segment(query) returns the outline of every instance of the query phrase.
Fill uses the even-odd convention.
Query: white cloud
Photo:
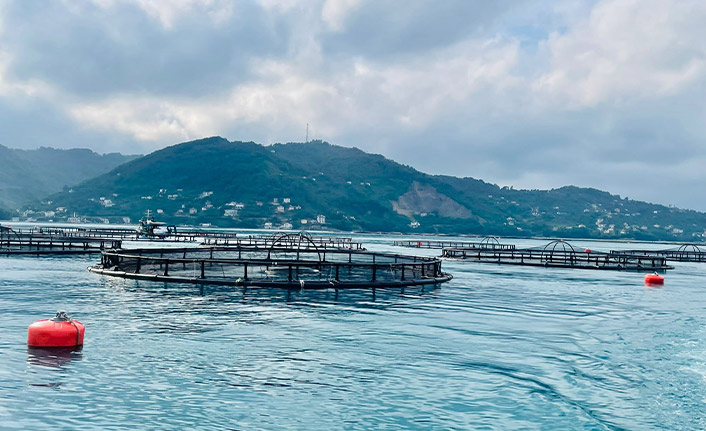
[[[233,1],[223,0],[110,0],[92,0],[92,2],[98,6],[105,8],[111,8],[129,3],[135,4],[151,17],[157,19],[165,29],[171,29],[176,23],[180,19],[196,11],[206,12],[207,15],[211,17],[214,23],[218,23],[226,21],[232,14],[234,5]],[[76,6],[73,1],[66,2],[68,7]]]
[[[321,18],[330,30],[339,31],[344,28],[347,16],[361,5],[361,0],[326,0],[321,11]]]
[[[258,4],[265,9],[269,11],[288,12],[299,7],[303,4],[297,0],[257,0]]]
[[[671,96],[685,90],[699,80],[703,81],[706,70],[706,2],[689,0],[677,2],[661,0],[616,0],[600,2],[592,11],[589,18],[581,22],[563,34],[554,33],[543,45],[551,57],[551,68],[535,82],[534,88],[540,97],[547,97],[574,109],[595,106],[602,103],[623,104]]]
[[[15,80],[7,78],[7,70],[10,59],[10,55],[0,50],[0,97],[13,98],[36,97],[47,98],[56,94],[51,86],[40,80],[33,79],[23,80]]]
[[[143,97],[133,94],[72,107],[71,114],[84,125],[102,128],[112,128],[132,135],[135,139],[162,143],[214,134],[234,123],[258,123],[270,130],[279,130],[281,140],[286,140],[308,122],[316,125],[319,133],[329,139],[336,138],[361,127],[380,129],[403,128],[415,130],[428,126],[453,107],[462,108],[474,95],[483,92],[502,92],[519,82],[509,73],[516,63],[518,46],[512,41],[491,40],[483,42],[471,42],[442,51],[431,58],[421,59],[411,64],[384,65],[359,60],[347,63],[329,77],[311,76],[309,70],[286,62],[265,61],[254,64],[260,75],[254,81],[238,85],[229,91],[226,96],[204,100],[196,99]],[[487,106],[480,105],[471,109],[477,111],[488,110]]]
[[[154,100],[141,100],[134,98],[125,98],[117,100],[111,100],[100,104],[84,105],[76,106],[70,110],[70,114],[79,122],[85,126],[122,132],[130,135],[139,141],[183,140],[192,138],[187,129],[188,125],[183,122],[184,118],[175,106]]]
[[[72,116],[87,127],[111,129],[126,133],[141,141],[163,143],[219,134],[230,125],[244,125],[255,123],[266,125],[273,130],[286,130],[285,135],[295,128],[319,117],[321,108],[328,105],[336,112],[336,89],[313,81],[307,81],[282,71],[281,79],[270,84],[254,83],[237,86],[224,97],[204,100],[194,99],[167,99],[148,96],[130,95],[89,104],[76,105],[70,111]],[[334,129],[322,122],[319,131],[326,134],[334,133]]]

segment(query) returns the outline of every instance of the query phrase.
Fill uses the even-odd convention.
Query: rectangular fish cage
[[[706,262],[706,250],[694,244],[684,244],[677,248],[658,250],[613,250],[609,252],[612,254],[627,254],[642,257],[663,257],[670,261],[687,262]]]
[[[551,242],[543,247],[508,250],[475,249],[457,248],[447,248],[443,250],[442,257],[449,258],[467,260],[478,262],[513,265],[605,270],[642,271],[665,271],[674,267],[667,264],[667,259],[662,256],[644,256],[621,253],[605,253],[576,249],[565,241],[560,240]]]
[[[34,239],[30,238],[28,239],[6,239],[0,240],[0,255],[42,255],[83,254],[100,253],[105,250],[121,248],[121,240],[105,239]]]

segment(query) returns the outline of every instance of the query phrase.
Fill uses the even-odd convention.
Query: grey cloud
[[[288,23],[274,14],[268,14],[252,2],[240,2],[228,22],[217,24],[205,13],[193,12],[184,17],[172,28],[164,28],[157,19],[149,16],[135,5],[119,3],[107,9],[88,3],[76,3],[80,11],[68,10],[62,3],[30,0],[10,3],[5,10],[3,48],[13,53],[7,73],[10,79],[38,79],[46,81],[75,96],[93,97],[115,93],[143,93],[170,95],[200,96],[220,92],[249,77],[251,59],[261,57],[278,57],[286,54],[289,48],[290,31]]]
[[[87,130],[71,121],[63,112],[54,105],[38,100],[29,100],[22,103],[12,103],[0,98],[0,144],[11,148],[32,149],[42,146],[48,146],[58,148],[90,148],[99,153],[103,153],[117,151],[126,154],[133,154],[145,152],[143,148],[128,137],[112,131],[103,131]]]
[[[322,35],[322,45],[326,53],[332,55],[347,55],[371,57],[381,60],[412,54],[416,56],[424,51],[449,45],[472,35],[492,33],[498,19],[509,10],[518,6],[523,2],[470,0],[426,1],[411,2],[402,0],[370,2],[354,11],[346,21],[343,31],[333,31]]]
[[[706,193],[702,190],[706,176],[692,161],[706,161],[703,144],[706,140],[706,130],[695,137],[690,130],[681,127],[682,122],[693,123],[706,112],[678,113],[660,116],[657,106],[626,111],[610,110],[598,113],[557,113],[554,118],[523,118],[509,114],[499,121],[487,118],[475,120],[480,125],[463,131],[453,127],[455,120],[446,125],[439,123],[419,134],[387,136],[395,144],[388,144],[387,156],[427,172],[469,176],[500,184],[513,185],[517,188],[549,188],[573,185],[598,188],[632,198],[706,211]],[[370,142],[371,137],[360,136],[352,141]],[[667,106],[661,105],[662,112],[666,112]],[[375,149],[374,143],[365,149]]]

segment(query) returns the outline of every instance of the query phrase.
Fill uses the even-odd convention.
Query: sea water
[[[0,257],[0,309],[2,317],[0,344],[0,430],[52,430],[362,429],[607,429],[705,429],[706,421],[706,264],[676,263],[662,288],[645,287],[640,273],[505,266],[445,260],[442,267],[455,275],[452,281],[436,287],[340,291],[287,291],[182,285],[115,279],[86,272],[98,256],[70,257]],[[61,308],[86,325],[85,345],[81,351],[47,352],[27,350],[26,327],[35,320],[50,317]],[[440,251],[393,248],[393,236],[358,236],[370,250],[436,255]],[[619,245],[578,241],[578,246],[607,251]]]

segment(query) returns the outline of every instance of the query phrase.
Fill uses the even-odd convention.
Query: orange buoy
[[[27,342],[30,347],[73,347],[83,345],[85,330],[84,325],[80,322],[72,319],[63,311],[58,311],[55,317],[51,319],[42,319],[31,324],[28,329],[28,340]]]
[[[645,277],[645,284],[650,285],[660,285],[664,284],[664,277],[656,273],[652,273],[654,274],[647,274]]]

